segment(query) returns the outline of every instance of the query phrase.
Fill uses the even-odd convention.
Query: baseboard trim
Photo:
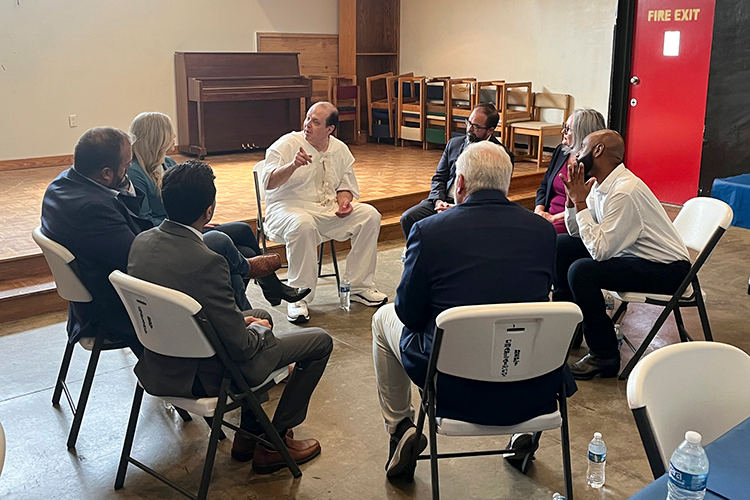
[[[6,160],[0,160],[0,171],[8,171],[38,168],[68,166],[72,165],[73,161],[73,154],[68,155],[63,155],[42,157]]]

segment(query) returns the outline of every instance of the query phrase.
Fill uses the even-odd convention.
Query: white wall
[[[167,113],[175,120],[174,51],[255,51],[255,31],[338,33],[338,0],[126,0],[6,0],[0,3],[0,156],[0,160],[70,154],[79,136],[90,127],[108,125],[126,129],[138,112],[158,110]],[[77,128],[68,128],[69,114],[77,115]]]
[[[426,76],[476,77],[481,80],[500,79],[507,81],[533,81],[533,91],[544,91],[572,94],[576,107],[592,107],[607,115],[613,32],[618,0],[429,0],[402,0],[400,70]]]

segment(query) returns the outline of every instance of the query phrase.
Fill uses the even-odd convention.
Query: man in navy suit
[[[494,131],[499,122],[499,115],[493,103],[481,103],[475,107],[466,122],[466,135],[451,138],[446,146],[436,171],[431,181],[431,190],[427,199],[412,207],[403,213],[400,221],[405,239],[409,236],[412,226],[418,221],[441,212],[453,206],[455,202],[456,161],[465,148],[470,144],[486,140],[502,147],[510,158],[511,166],[514,162],[514,156],[494,135]]]
[[[48,187],[43,200],[41,219],[43,234],[67,248],[74,254],[76,271],[93,298],[91,303],[70,303],[69,312],[68,331],[71,343],[82,337],[96,336],[102,328],[107,339],[126,342],[138,356],[143,348],[138,340],[122,303],[108,280],[108,275],[115,269],[126,271],[128,254],[135,235],[152,226],[150,222],[138,217],[142,196],[137,193],[127,179],[126,172],[132,159],[131,138],[124,132],[115,128],[99,127],[86,131],[76,145],[74,153],[74,166],[60,174]]]
[[[506,198],[513,165],[504,149],[487,141],[468,146],[458,159],[456,167],[456,206],[437,215],[417,222],[411,230],[407,242],[405,267],[394,305],[385,305],[373,317],[373,352],[379,397],[386,428],[391,435],[390,457],[386,467],[388,477],[400,476],[407,471],[409,452],[415,446],[426,447],[426,438],[416,435],[411,397],[411,383],[423,386],[432,345],[436,317],[447,308],[465,305],[547,301],[554,275],[556,234],[550,223]],[[528,382],[521,387],[517,385],[500,388],[496,385],[443,375],[438,378],[439,407],[437,415],[487,425],[511,425],[558,409],[554,398],[539,398],[540,394],[556,394],[563,373],[561,369]]]

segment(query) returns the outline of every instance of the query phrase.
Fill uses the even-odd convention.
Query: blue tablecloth
[[[725,178],[718,178],[714,180],[711,193],[712,197],[722,200],[731,206],[734,212],[734,218],[731,225],[750,229],[750,174],[743,174],[741,175]]]
[[[727,499],[732,500],[744,500],[750,498],[750,475],[748,471],[750,464],[750,417],[705,447],[709,462],[709,471],[706,495],[703,500]],[[667,482],[668,474],[665,474],[632,497],[631,500],[665,500],[667,495]]]

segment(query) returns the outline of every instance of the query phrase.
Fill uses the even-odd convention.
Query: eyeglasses
[[[565,122],[564,124],[562,124],[563,129],[563,133],[568,133],[572,130],[571,129]]]
[[[465,122],[466,129],[467,131],[471,129],[478,130],[486,130],[490,128],[490,127],[485,126],[481,126],[473,123],[468,119],[466,119]]]

